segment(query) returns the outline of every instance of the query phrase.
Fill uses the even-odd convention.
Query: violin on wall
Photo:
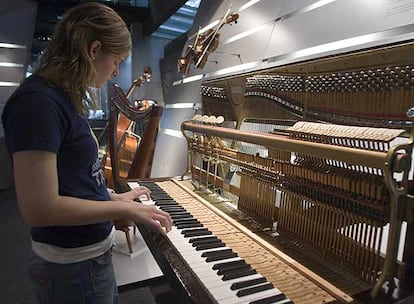
[[[219,32],[222,27],[226,24],[238,23],[237,22],[239,15],[234,12],[230,14],[230,9],[228,9],[227,12],[221,20],[216,28],[209,29],[206,33],[200,33],[200,28],[198,29],[196,37],[193,45],[188,45],[184,55],[179,58],[177,62],[177,69],[183,76],[187,75],[190,69],[190,65],[193,64],[197,68],[204,68],[208,58],[208,55],[216,50],[219,44]]]
[[[140,87],[150,79],[152,71],[150,67],[145,67],[142,75],[134,80],[126,95],[125,95],[120,87],[116,85],[110,88],[110,107],[116,107],[117,109],[116,128],[111,131],[116,133],[115,148],[117,153],[119,177],[123,178],[127,177],[136,152],[141,140],[141,137],[135,133],[135,125],[137,120],[141,119],[151,110],[148,102],[144,101],[137,101],[130,103],[129,99],[136,87]],[[105,177],[107,182],[107,186],[111,188],[115,188],[112,171],[110,151],[110,145],[107,144],[102,162]],[[109,134],[109,136],[115,136],[115,134]]]

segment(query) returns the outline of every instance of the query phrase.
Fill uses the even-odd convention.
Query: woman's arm
[[[171,228],[173,222],[168,214],[152,206],[146,206],[135,202],[131,200],[113,201],[94,201],[59,195],[58,188],[57,161],[55,153],[42,151],[22,151],[13,154],[14,175],[18,204],[24,218],[31,226],[64,226],[88,224],[123,218],[137,222],[154,226],[164,233],[163,226],[168,232]]]

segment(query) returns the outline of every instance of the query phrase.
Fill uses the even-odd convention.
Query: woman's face
[[[113,77],[117,76],[119,72],[119,66],[121,62],[125,59],[126,55],[115,55],[108,53],[101,52],[97,52],[94,61],[95,67],[97,74],[97,78],[94,86],[97,88],[101,88],[105,82],[109,81]]]

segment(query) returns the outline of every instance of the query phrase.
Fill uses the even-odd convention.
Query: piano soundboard
[[[176,253],[185,264],[186,271],[190,272],[193,279],[186,279],[182,271],[173,267],[173,271],[181,282],[190,281],[201,286],[194,289],[202,288],[206,296],[197,297],[185,286],[192,303],[211,303],[230,304],[235,303],[262,304],[273,303],[286,304],[290,303],[303,304],[329,303],[338,302],[349,303],[353,301],[352,297],[326,280],[294,260],[214,206],[174,179],[154,182],[150,181],[131,182],[127,184],[132,188],[140,185],[148,187],[151,191],[151,199],[147,201],[141,200],[145,204],[154,205],[170,214],[174,224],[173,229],[167,234],[168,242],[175,248]],[[170,253],[166,254],[168,262],[175,265]],[[161,233],[157,239],[160,243],[166,243],[160,239]]]

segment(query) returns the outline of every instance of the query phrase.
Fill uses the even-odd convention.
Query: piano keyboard
[[[230,304],[236,303],[261,304],[277,303],[281,304],[296,303],[326,303],[336,300],[332,296],[296,271],[286,267],[284,262],[267,253],[256,243],[251,240],[242,232],[238,230],[192,197],[177,185],[170,181],[153,183],[154,182],[127,183],[132,188],[140,185],[148,187],[151,191],[151,200],[142,200],[143,204],[154,205],[169,213],[173,220],[174,226],[167,236],[183,258],[215,300],[219,303]],[[291,281],[288,285],[284,281]]]

